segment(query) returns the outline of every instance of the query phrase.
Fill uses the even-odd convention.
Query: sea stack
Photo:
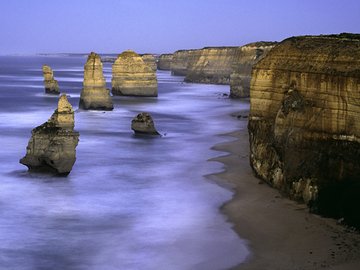
[[[141,112],[143,113],[139,113],[132,121],[131,127],[133,131],[137,134],[160,135],[156,129],[155,128],[154,122],[150,114],[145,112]]]
[[[250,93],[250,86],[252,67],[263,58],[264,58],[269,51],[278,43],[274,42],[265,42],[256,42],[245,45],[240,47],[237,51],[233,65],[232,72],[230,76],[230,98],[240,98],[249,97]]]
[[[141,56],[145,64],[147,64],[155,73],[157,69],[156,58],[153,56],[155,55],[149,54],[142,54]]]
[[[69,174],[76,160],[76,149],[79,139],[79,133],[74,130],[74,112],[70,103],[69,103],[65,94],[60,97],[58,104],[58,107],[48,121],[32,130],[32,135],[27,147],[26,154],[20,161],[20,163],[26,165],[31,170],[45,170],[56,171],[58,174],[65,175]]]
[[[346,223],[360,227],[360,216],[359,212],[360,198],[360,56],[360,35],[343,33],[339,35],[303,36],[286,39],[276,46],[261,60],[253,68],[250,92],[250,115],[248,124],[250,139],[250,159],[251,165],[256,174],[270,184],[288,194],[292,198],[308,203],[312,210],[328,216],[344,219]]]
[[[47,65],[43,65],[42,68],[44,80],[45,89],[45,93],[50,94],[59,95],[60,93],[58,83],[58,81],[54,79],[54,77],[52,69]]]
[[[156,73],[148,66],[138,54],[133,51],[129,50],[125,51],[119,55],[112,67],[112,91],[113,95],[136,96],[141,96],[156,97],[158,94]]]
[[[106,83],[105,79],[103,75],[103,67],[100,56],[93,52],[91,52],[84,67],[84,78],[83,87],[80,98],[79,107],[80,109],[91,110],[113,110],[113,104],[112,99],[110,95],[110,91],[106,87]]]
[[[173,54],[161,54],[159,57],[157,64],[157,69],[162,70],[169,70],[171,69],[171,65],[173,57]]]

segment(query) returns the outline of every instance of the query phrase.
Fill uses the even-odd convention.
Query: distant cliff
[[[171,64],[173,56],[173,54],[161,54],[159,57],[157,64],[157,69],[162,70],[171,70]]]
[[[143,54],[139,55],[141,56],[145,64],[147,64],[155,73],[157,69],[157,67],[156,60],[154,55],[150,54]]]
[[[177,50],[173,55],[171,63],[171,73],[174,75],[182,76],[186,76],[188,71],[188,67],[193,60],[194,62],[195,53],[199,50]]]
[[[207,47],[197,51],[195,56],[189,64],[188,69],[185,80],[187,82],[205,83],[216,84],[230,84],[230,74],[232,73],[234,65],[237,60],[236,56],[238,51],[239,47]]]
[[[337,218],[344,218],[347,223],[360,227],[360,216],[358,208],[360,204],[360,41],[360,35],[342,34],[340,35],[294,37],[285,40],[275,47],[253,68],[250,93],[250,115],[248,124],[250,139],[250,162],[256,174],[270,184],[288,194],[294,199],[306,202],[314,211]]]
[[[233,63],[232,72],[230,76],[230,97],[235,98],[249,97],[250,91],[251,72],[253,65],[262,59],[277,43],[275,42],[255,42],[243,46],[237,49],[234,62]]]

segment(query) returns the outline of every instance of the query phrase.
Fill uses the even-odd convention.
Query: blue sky
[[[161,53],[172,52],[178,49],[199,48],[206,46],[224,46],[241,45],[259,40],[280,41],[287,37],[296,35],[350,32],[360,33],[360,0],[194,0],[47,0],[0,0],[0,7],[0,54],[26,53],[83,52],[95,51],[102,53],[118,53],[130,48],[140,53]]]

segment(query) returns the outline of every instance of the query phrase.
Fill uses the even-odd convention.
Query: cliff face
[[[83,109],[104,110],[113,110],[113,105],[109,90],[106,88],[106,84],[105,79],[103,75],[103,67],[100,56],[96,53],[92,52],[88,57],[87,61],[84,67],[84,77],[83,88],[81,92],[80,100],[79,104],[79,108]]]
[[[169,70],[171,69],[171,65],[173,56],[173,54],[161,54],[157,63],[157,69],[162,70]]]
[[[252,67],[266,55],[276,44],[275,42],[256,42],[245,45],[241,47],[237,50],[234,63],[232,68],[232,72],[230,76],[230,97],[234,98],[249,97],[250,93],[250,87],[251,75]]]
[[[42,68],[44,78],[45,92],[45,93],[50,94],[56,94],[56,95],[60,94],[58,83],[58,81],[54,79],[53,71],[52,71],[51,67],[47,66],[48,65],[43,65]]]
[[[177,50],[173,55],[171,65],[171,71],[172,75],[182,76],[186,76],[188,72],[188,67],[192,61],[194,61],[195,54],[196,54],[198,50]]]
[[[138,96],[157,96],[157,81],[156,74],[149,66],[145,64],[143,60],[139,55],[132,51],[125,51],[119,55],[112,67],[112,93],[115,95]]]
[[[204,83],[217,84],[230,84],[230,74],[232,73],[233,67],[235,63],[237,54],[239,47],[210,47],[208,48],[204,48],[198,51],[193,59],[189,62],[188,71],[186,75],[185,81],[188,82]]]
[[[346,222],[360,226],[360,216],[358,211],[360,192],[360,35],[340,34],[342,35],[295,37],[286,39],[274,48],[253,68],[250,93],[251,108],[248,127],[250,136],[251,165],[257,175],[275,187],[285,192],[295,199],[305,201],[315,211],[338,218],[345,218]]]
[[[73,130],[74,126],[74,112],[71,105],[67,100],[66,95],[62,95],[59,100],[58,107],[48,121],[32,130],[32,135],[27,147],[26,155],[19,161],[30,169],[48,169],[50,168],[60,174],[67,174],[71,171],[76,159],[76,152],[75,150],[79,140],[79,133]]]
[[[149,54],[145,54],[141,55],[142,58],[145,64],[147,64],[155,73],[157,69],[157,67],[156,60],[154,56],[155,55]]]

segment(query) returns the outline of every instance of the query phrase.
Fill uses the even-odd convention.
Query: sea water
[[[232,193],[207,179],[206,175],[222,171],[224,165],[207,160],[225,153],[210,150],[215,144],[231,139],[219,135],[239,128],[240,122],[229,116],[231,112],[246,108],[247,104],[225,98],[221,95],[229,91],[228,86],[183,83],[183,77],[172,76],[166,71],[158,71],[159,98],[113,97],[115,109],[110,112],[78,110],[78,105],[86,56],[0,56],[0,136],[1,140],[0,171],[0,269],[32,270],[49,269],[108,270],[112,269],[171,270],[202,269],[211,270],[226,269],[243,262],[249,253],[244,241],[232,230],[232,226],[220,212],[219,207],[231,198]],[[75,129],[80,132],[80,140],[76,152],[77,160],[70,174],[66,177],[28,172],[27,168],[18,162],[25,154],[32,129],[46,121],[56,108],[58,96],[45,95],[41,68],[43,64],[51,65],[62,92],[70,95],[69,100],[75,110]],[[135,136],[130,128],[132,118],[142,111],[150,112],[162,137]],[[104,63],[104,73],[110,89],[111,73],[111,64]]]

